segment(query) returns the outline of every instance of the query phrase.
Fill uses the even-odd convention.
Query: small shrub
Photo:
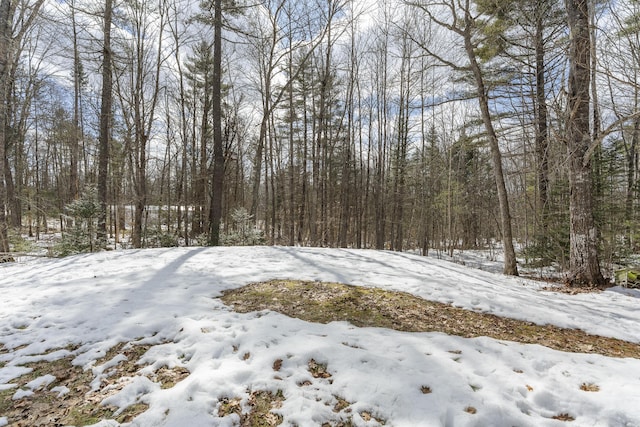
[[[178,238],[175,234],[167,232],[159,228],[151,228],[147,230],[146,241],[146,247],[175,247],[179,246]]]
[[[10,247],[13,252],[28,253],[37,251],[37,246],[34,242],[23,237],[18,231],[14,229],[10,229],[8,235],[9,243]]]
[[[96,239],[95,233],[97,226],[97,217],[100,210],[100,204],[97,197],[97,192],[95,188],[89,187],[84,193],[81,198],[77,199],[65,206],[65,210],[68,219],[72,220],[72,226],[65,231],[60,242],[54,246],[53,251],[54,255],[59,257],[88,252],[93,252],[99,245]]]
[[[63,257],[81,253],[93,252],[93,246],[87,233],[87,230],[82,227],[79,223],[74,222],[74,225],[64,233],[60,242],[54,245],[53,250],[54,257]]]
[[[227,246],[246,246],[261,245],[265,243],[265,240],[262,231],[256,228],[253,223],[253,216],[244,208],[238,208],[233,211],[231,215],[231,230],[227,233],[222,235],[222,243]]]

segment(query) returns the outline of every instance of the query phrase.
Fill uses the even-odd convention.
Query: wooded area
[[[518,274],[516,255],[531,266],[557,265],[574,285],[603,284],[615,264],[623,264],[640,251],[640,170],[638,150],[640,131],[640,1],[579,0],[388,0],[370,1],[340,0],[204,0],[197,4],[184,0],[0,0],[0,143],[0,252],[10,252],[21,233],[37,238],[51,230],[62,231],[60,254],[110,247],[265,244],[323,246],[448,252],[474,248],[503,248],[505,253],[504,274]]]

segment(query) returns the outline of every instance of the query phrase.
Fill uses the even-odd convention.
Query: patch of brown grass
[[[611,357],[627,357],[640,358],[640,345],[616,339],[588,334],[580,330],[563,328],[501,317],[491,314],[476,312],[437,302],[425,300],[407,293],[333,283],[286,280],[274,280],[266,282],[253,283],[240,288],[226,291],[221,298],[224,303],[233,307],[238,313],[269,309],[293,317],[312,322],[327,323],[333,321],[348,321],[356,326],[365,327],[381,327],[410,332],[438,332],[470,338],[481,336],[530,344],[538,344],[558,350],[581,353],[596,353]]]

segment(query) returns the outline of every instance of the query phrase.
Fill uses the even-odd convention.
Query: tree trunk
[[[606,281],[601,273],[598,252],[598,233],[593,214],[593,197],[591,159],[585,158],[591,142],[589,113],[591,67],[590,54],[589,12],[589,0],[566,0],[570,39],[570,47],[566,128],[566,142],[568,151],[570,194],[570,268],[568,282],[573,286],[604,285]]]
[[[634,121],[631,142],[627,151],[627,184],[625,202],[625,209],[626,237],[629,248],[633,249],[632,226],[634,210],[634,184],[637,165],[637,149],[639,142],[638,142],[640,135],[640,119],[635,119]]]
[[[106,224],[107,220],[107,207],[108,197],[107,186],[110,143],[111,137],[112,105],[112,61],[111,42],[112,0],[105,0],[105,6],[103,28],[104,41],[103,44],[102,79],[101,106],[100,114],[99,135],[98,184],[97,188],[100,207],[98,215],[97,227],[97,238],[100,246],[106,244],[107,230]]]
[[[74,67],[74,96],[73,125],[70,155],[70,169],[69,196],[71,200],[76,200],[79,196],[79,170],[78,166],[79,156],[80,130],[80,107],[82,68],[79,54],[77,26],[75,12],[75,2],[71,3],[71,20],[73,43]]]
[[[501,219],[502,237],[504,248],[504,264],[503,273],[507,275],[518,275],[517,265],[513,243],[510,209],[504,176],[502,162],[502,155],[500,150],[498,138],[494,128],[489,107],[489,100],[487,90],[485,86],[483,75],[480,65],[477,60],[472,40],[472,17],[468,7],[465,14],[465,28],[464,33],[465,49],[470,62],[470,67],[475,79],[479,105],[481,112],[482,118],[489,142],[492,159],[494,175],[497,189]]]
[[[0,252],[9,252],[8,231],[8,227],[6,215],[6,208],[7,198],[5,180],[6,136],[7,111],[6,106],[10,83],[8,79],[8,75],[11,51],[12,23],[13,14],[10,0],[1,0],[0,3]]]
[[[221,99],[222,95],[221,84],[221,69],[222,55],[221,51],[222,47],[221,43],[222,37],[222,0],[215,0],[214,5],[214,49],[212,85],[213,95],[212,115],[213,127],[213,166],[212,189],[209,230],[209,245],[216,246],[220,244],[220,227],[222,212],[222,207],[224,184],[224,156],[222,136],[222,106]]]
[[[546,99],[545,74],[546,67],[545,62],[544,29],[543,11],[541,9],[548,6],[537,1],[536,16],[535,46],[536,70],[536,109],[535,113],[536,125],[536,146],[535,144],[537,165],[538,205],[539,214],[541,219],[541,237],[547,240],[547,225],[549,220],[548,215],[549,206],[548,199],[549,170],[548,153],[548,111]]]

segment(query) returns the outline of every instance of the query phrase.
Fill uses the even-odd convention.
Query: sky
[[[281,391],[285,399],[276,412],[283,416],[283,425],[314,426],[351,419],[355,426],[377,426],[382,419],[387,426],[640,426],[640,360],[556,351],[539,345],[528,345],[482,337],[469,339],[438,333],[408,333],[379,328],[358,328],[346,322],[315,324],[268,311],[239,314],[218,299],[223,290],[272,279],[293,279],[334,282],[404,291],[427,299],[473,310],[545,324],[582,329],[588,332],[640,343],[640,318],[637,314],[639,291],[613,288],[605,292],[569,295],[541,290],[543,283],[483,271],[468,266],[481,263],[488,269],[492,262],[476,258],[466,266],[439,259],[386,251],[273,247],[209,248],[193,247],[102,252],[59,259],[23,258],[14,263],[0,265],[0,368],[0,390],[15,390],[14,399],[44,392],[62,399],[65,391],[56,388],[55,372],[44,372],[28,386],[19,388],[14,384],[28,362],[68,357],[93,376],[91,397],[102,396],[112,368],[128,357],[120,350],[111,360],[103,360],[108,351],[123,343],[150,345],[133,370],[101,402],[123,409],[142,401],[150,407],[125,426],[238,426],[238,415],[218,416],[224,400],[237,398],[247,411],[251,391]],[[171,388],[162,389],[152,375],[164,366],[185,368],[189,376]],[[313,378],[308,369],[311,359],[326,366],[331,378]],[[339,398],[349,402],[348,409],[333,412]],[[551,418],[566,413],[576,420],[568,423]],[[598,392],[581,391],[581,384],[596,384]],[[119,426],[115,420],[102,420],[97,427]],[[8,418],[0,413],[0,427],[9,423]],[[283,360],[278,373],[273,368],[275,360]]]

